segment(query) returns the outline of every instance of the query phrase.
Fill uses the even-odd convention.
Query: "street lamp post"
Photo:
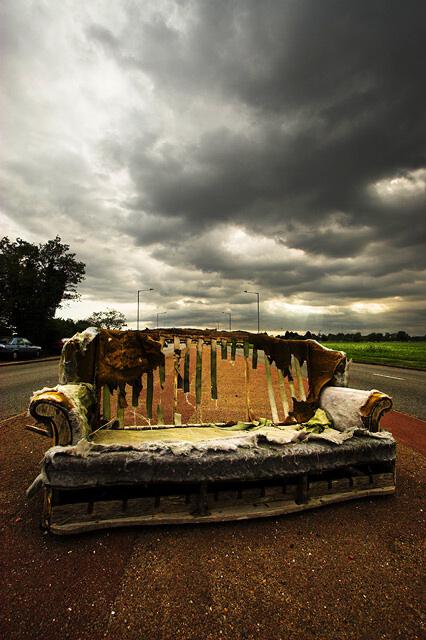
[[[152,291],[155,289],[151,288],[147,288],[149,289],[141,289],[137,290],[137,330],[139,330],[139,314],[140,296],[140,292]]]
[[[260,333],[260,293],[246,290],[243,291],[248,294],[253,294],[257,296],[257,332]]]
[[[164,312],[157,312],[156,317],[156,327],[158,330],[159,326],[159,317],[160,315],[164,315],[168,313],[166,311]]]
[[[232,325],[231,314],[230,312],[224,312],[223,310],[222,314],[228,315],[229,319],[229,331],[233,330],[232,329]]]

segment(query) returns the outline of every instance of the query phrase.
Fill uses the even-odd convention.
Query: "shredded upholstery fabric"
[[[164,355],[161,348],[159,331],[121,331],[90,328],[85,331],[72,337],[64,346],[60,366],[60,382],[64,384],[76,382],[88,382],[96,385],[108,385],[111,391],[120,387],[119,404],[121,408],[126,407],[125,390],[126,384],[139,388],[141,375],[164,364]],[[294,400],[291,415],[297,422],[303,422],[312,417],[318,405],[318,401],[321,390],[337,376],[341,376],[345,370],[347,362],[344,352],[327,349],[314,340],[284,340],[263,334],[253,334],[246,332],[213,332],[209,335],[205,332],[190,329],[186,330],[169,330],[160,332],[171,336],[176,333],[182,338],[200,336],[246,341],[251,343],[259,350],[263,350],[271,363],[275,363],[285,376],[290,375],[291,357],[295,357],[301,365],[306,362],[308,372],[309,386],[307,400]]]
[[[110,451],[127,450],[159,452],[166,450],[177,455],[187,455],[193,451],[234,451],[240,448],[253,448],[261,444],[284,445],[315,440],[339,445],[357,435],[362,435],[386,439],[390,434],[383,432],[374,434],[366,430],[355,427],[342,432],[331,427],[330,420],[324,410],[317,410],[315,416],[307,423],[299,425],[274,425],[265,420],[252,423],[240,423],[231,427],[225,427],[213,425],[198,427],[181,427],[161,429],[125,430],[102,430],[94,433],[90,439],[82,439],[76,446],[61,448],[66,454],[85,457],[96,451]]]

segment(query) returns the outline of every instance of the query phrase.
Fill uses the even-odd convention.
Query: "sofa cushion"
[[[262,480],[308,473],[317,473],[357,465],[395,461],[397,445],[390,434],[382,434],[377,438],[366,435],[355,435],[338,445],[325,441],[294,442],[280,445],[257,440],[253,445],[218,448],[194,447],[178,450],[170,443],[166,443],[137,446],[115,442],[108,445],[83,441],[74,447],[52,447],[45,455],[42,472],[44,484],[57,487],[72,488],[169,482],[183,483],[194,482],[240,481]]]

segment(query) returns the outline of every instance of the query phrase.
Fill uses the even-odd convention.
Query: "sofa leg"
[[[295,500],[296,504],[304,504],[308,502],[308,477],[306,474],[298,478],[297,483],[296,492],[296,496]]]
[[[208,506],[207,483],[200,483],[198,492],[196,495],[196,506],[195,510],[190,515],[199,516],[206,516],[210,515]]]
[[[52,509],[52,489],[48,487],[45,487],[44,490],[43,507],[41,523],[41,528],[44,530],[49,531],[50,529]]]

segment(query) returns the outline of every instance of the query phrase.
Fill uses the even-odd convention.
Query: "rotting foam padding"
[[[87,383],[81,383],[77,384],[57,385],[51,388],[44,388],[38,391],[34,392],[30,402],[30,414],[37,418],[37,405],[46,402],[51,402],[64,408],[71,430],[72,444],[76,444],[81,438],[86,437],[92,432],[91,421],[96,399],[93,386]]]
[[[361,390],[350,388],[330,386],[324,389],[320,397],[320,407],[324,409],[331,418],[335,429],[339,431],[345,431],[357,428],[363,428],[369,424],[369,419],[373,412],[378,410],[378,415],[380,416],[392,408],[392,401],[389,396],[376,390]]]
[[[60,359],[59,368],[59,381],[62,385],[73,383],[85,382],[93,384],[95,375],[95,357],[99,333],[99,329],[95,327],[90,327],[82,332],[76,334],[67,340],[63,347]]]
[[[306,473],[318,473],[360,464],[393,462],[396,457],[396,443],[390,434],[382,434],[381,439],[363,435],[357,435],[337,446],[330,443],[314,441],[282,445],[260,444],[255,446],[237,447],[233,450],[202,451],[195,449],[185,455],[176,455],[170,447],[164,447],[161,451],[137,450],[131,448],[112,450],[101,445],[92,445],[86,455],[70,455],[69,447],[52,447],[45,455],[42,471],[44,484],[64,488],[76,488],[170,482],[174,483],[263,480]]]

